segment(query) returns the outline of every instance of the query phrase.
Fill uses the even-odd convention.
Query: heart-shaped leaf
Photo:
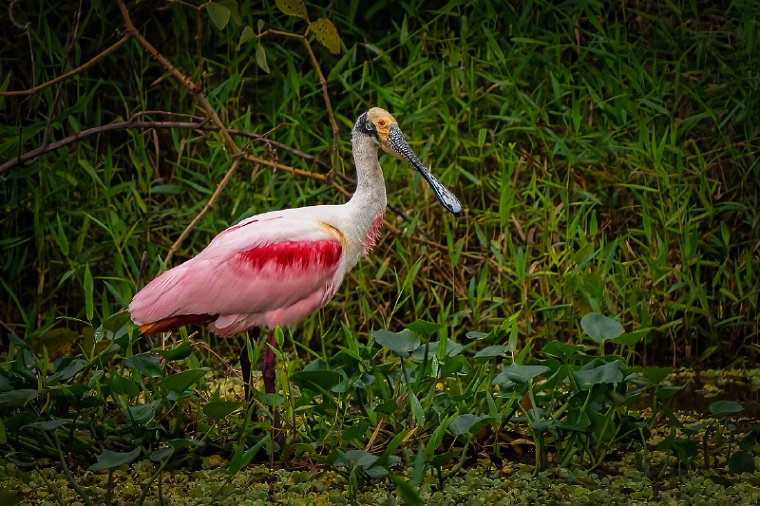
[[[212,420],[218,421],[224,418],[236,410],[240,408],[242,404],[238,402],[228,401],[212,401],[203,407],[203,413]]]
[[[280,11],[287,15],[291,16],[295,16],[303,19],[308,21],[307,11],[303,0],[276,0],[276,4]]]
[[[448,429],[456,436],[467,434],[473,435],[479,431],[492,418],[486,415],[463,414],[458,416],[448,424]]]
[[[737,413],[744,409],[743,405],[734,401],[721,400],[713,402],[709,405],[709,410],[712,415],[718,417],[724,416]]]
[[[303,370],[290,376],[290,380],[302,388],[307,388],[313,390],[318,386],[317,390],[322,389],[328,391],[341,382],[342,376],[335,371],[327,370],[315,371]]]
[[[500,345],[492,345],[486,347],[479,351],[475,354],[475,358],[491,358],[501,356],[506,356],[510,349],[506,346]]]
[[[99,471],[113,469],[130,463],[136,459],[141,453],[141,448],[138,447],[129,452],[115,452],[107,450],[97,456],[97,462],[89,467],[89,470],[94,471]]]
[[[541,365],[530,365],[512,364],[504,368],[501,373],[494,378],[492,384],[501,384],[510,382],[519,384],[523,384],[544,373],[550,371],[549,367]]]
[[[164,372],[157,357],[148,353],[129,356],[124,361],[124,365],[128,368],[136,370],[144,376],[149,377],[156,378],[164,376]]]
[[[595,341],[600,342],[610,339],[614,339],[622,334],[624,330],[622,325],[617,321],[598,313],[588,313],[581,318],[581,326],[584,332]]]
[[[226,27],[230,19],[232,12],[228,7],[219,3],[212,2],[206,6],[208,14],[216,28],[221,31]]]
[[[420,346],[421,340],[417,334],[407,329],[400,332],[396,333],[383,329],[379,329],[371,332],[376,343],[403,357],[407,357]]]
[[[180,394],[187,390],[192,385],[196,383],[205,375],[209,368],[200,368],[198,369],[192,369],[180,372],[169,376],[164,379],[161,384],[166,390]]]
[[[624,366],[620,361],[613,361],[611,362],[606,362],[601,365],[573,372],[573,377],[581,390],[586,390],[597,384],[614,384],[622,382],[624,377],[622,370]]]

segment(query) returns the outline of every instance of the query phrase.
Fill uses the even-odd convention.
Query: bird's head
[[[426,179],[438,200],[446,209],[455,214],[461,213],[462,207],[457,198],[441,183],[437,180],[426,166],[421,162],[407,142],[394,117],[384,109],[377,107],[373,107],[364,113],[358,118],[355,129],[374,140],[382,150],[397,158],[406,160]]]

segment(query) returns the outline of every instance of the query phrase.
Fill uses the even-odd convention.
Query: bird
[[[430,171],[419,159],[406,140],[395,118],[385,109],[374,107],[359,115],[352,130],[352,152],[357,176],[355,192],[346,203],[292,208],[267,212],[246,218],[219,233],[203,250],[185,262],[162,273],[135,294],[128,308],[131,318],[144,336],[171,331],[190,324],[206,324],[211,332],[222,337],[229,337],[251,329],[268,329],[268,339],[264,351],[261,368],[266,393],[275,393],[274,328],[293,327],[332,299],[346,275],[376,245],[387,205],[385,181],[378,157],[379,150],[405,160],[427,181],[440,204],[451,213],[459,214],[462,209],[461,203]],[[250,382],[250,363],[245,345],[240,356],[247,396]]]

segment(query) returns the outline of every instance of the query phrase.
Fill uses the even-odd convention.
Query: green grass
[[[281,391],[314,360],[351,377],[370,372],[388,383],[373,394],[382,400],[403,392],[397,356],[373,344],[372,330],[398,331],[420,319],[436,324],[430,340],[466,345],[459,371],[444,387],[478,394],[443,407],[435,404],[435,383],[411,387],[421,406],[404,405],[383,441],[386,453],[395,436],[416,425],[426,441],[436,439],[429,417],[442,424],[466,412],[525,427],[526,421],[509,420],[510,403],[489,405],[490,382],[506,364],[547,360],[544,346],[561,341],[608,362],[618,352],[624,366],[752,366],[760,349],[759,168],[760,135],[759,10],[755,2],[665,3],[538,2],[495,7],[485,2],[449,2],[433,10],[422,3],[336,2],[327,10],[309,4],[310,18],[327,17],[338,27],[342,50],[336,55],[311,40],[341,132],[337,167],[329,167],[332,133],[320,83],[301,40],[269,34],[260,40],[270,73],[257,66],[257,42],[238,44],[245,25],[304,34],[305,21],[281,13],[274,4],[261,8],[239,4],[240,24],[233,18],[223,30],[214,27],[207,12],[180,4],[128,6],[137,27],[176,67],[198,83],[227,126],[260,134],[315,157],[316,161],[240,137],[242,150],[329,177],[323,182],[244,162],[218,201],[178,249],[173,265],[199,251],[216,233],[244,217],[272,209],[343,201],[354,177],[348,133],[357,115],[375,104],[392,111],[419,156],[465,205],[463,216],[450,217],[406,165],[383,157],[391,208],[385,217],[399,232],[385,230],[380,244],[347,278],[332,303],[285,336],[279,370]],[[139,351],[133,334],[118,318],[137,289],[163,269],[163,258],[184,228],[199,213],[230,166],[229,153],[218,133],[173,129],[129,129],[90,137],[1,174],[0,315],[4,336],[15,336],[33,347],[3,340],[3,372],[27,371],[0,388],[29,382],[33,363],[41,378],[67,367],[67,359],[82,355],[89,365],[70,381],[85,380],[97,369],[124,375],[121,359]],[[192,97],[133,40],[80,74],[29,97],[0,97],[0,162],[87,128],[126,119],[143,110],[201,115]],[[16,7],[14,22],[1,23],[0,91],[30,88],[72,69],[116,41],[124,30],[115,3],[95,3],[77,17],[74,7]],[[365,444],[380,420],[353,410],[353,400],[342,399],[334,411],[317,412],[303,441],[317,444],[321,458]],[[233,363],[237,344],[199,332],[192,356],[175,365],[180,370]],[[633,345],[588,343],[579,322],[589,311],[615,317]],[[482,343],[466,337],[472,331],[492,334],[493,344],[507,346],[506,358],[493,357],[490,368],[473,368]],[[102,322],[111,322],[124,347],[111,357],[92,335]],[[98,416],[127,408],[134,400],[120,390]],[[287,410],[311,409],[313,398],[293,395]],[[238,429],[240,449],[253,429],[267,428],[262,421]],[[357,440],[343,440],[335,434],[366,423]],[[144,389],[156,386],[132,370],[125,377]],[[180,413],[193,407],[157,395]],[[94,381],[94,393],[113,387],[107,378]],[[424,460],[429,467],[439,446],[431,442]],[[62,415],[34,406],[42,419]],[[161,121],[177,119],[154,113],[142,119]],[[358,354],[352,370],[341,360]],[[296,444],[287,456],[307,451]],[[55,455],[53,443],[41,453]],[[268,411],[266,398],[256,407]]]

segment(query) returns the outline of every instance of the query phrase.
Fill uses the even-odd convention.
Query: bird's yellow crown
[[[367,111],[367,118],[375,127],[378,135],[378,139],[383,145],[387,143],[390,127],[398,123],[390,113],[383,109],[378,107],[373,107]]]

